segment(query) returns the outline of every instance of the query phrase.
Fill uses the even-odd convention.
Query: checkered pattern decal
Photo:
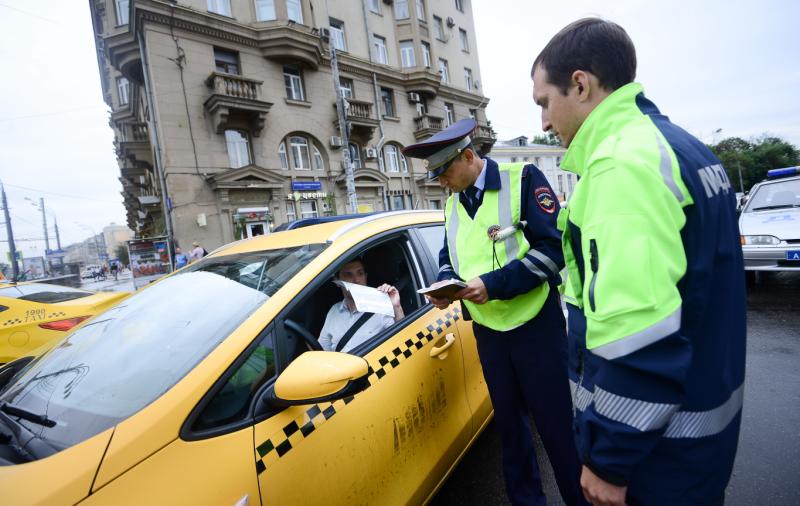
[[[19,319],[20,318],[16,318],[14,319],[10,319],[5,321],[3,324],[4,327],[7,326],[19,324],[23,323],[23,320]]]
[[[354,400],[357,396],[351,396],[346,398],[329,403],[316,404],[312,406],[282,429],[273,434],[256,448],[256,470],[259,475],[269,468],[328,420]],[[446,329],[452,326],[454,322],[459,320],[461,311],[459,307],[447,311],[444,317],[436,320],[436,326],[431,324],[411,338],[405,341],[402,346],[396,347],[387,355],[378,360],[378,368],[371,364],[368,379],[370,386],[374,385],[433,339],[444,333]]]
[[[17,318],[10,319],[3,322],[3,327],[11,326],[24,323],[23,319]],[[65,316],[68,314],[64,312],[55,312],[50,314],[46,315],[46,319],[48,319]],[[41,321],[37,319],[36,321]]]

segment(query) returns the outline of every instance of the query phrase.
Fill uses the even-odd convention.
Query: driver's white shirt
[[[319,339],[322,348],[327,351],[335,351],[340,340],[350,328],[364,313],[356,311],[351,312],[343,300],[333,305],[328,312]],[[373,337],[380,332],[394,323],[394,317],[375,313],[362,325],[340,351],[347,352]]]

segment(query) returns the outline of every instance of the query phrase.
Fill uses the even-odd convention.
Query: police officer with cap
[[[439,281],[457,278],[468,284],[454,296],[461,300],[465,316],[472,319],[480,360],[495,412],[495,422],[502,441],[504,475],[507,493],[513,504],[545,504],[529,419],[533,417],[552,465],[561,495],[567,504],[583,504],[579,483],[579,464],[571,431],[573,417],[567,371],[567,343],[564,320],[556,287],[560,282],[559,273],[564,266],[560,234],[555,225],[559,205],[544,175],[532,164],[516,163],[500,165],[488,158],[480,158],[471,144],[470,136],[478,125],[472,118],[457,122],[423,142],[406,147],[403,152],[406,156],[423,159],[430,177],[452,191],[445,208],[446,236],[439,258]],[[450,305],[451,300],[428,297],[440,310]]]

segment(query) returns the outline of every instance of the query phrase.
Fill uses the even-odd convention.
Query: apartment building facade
[[[170,219],[176,242],[184,247],[197,240],[209,250],[236,239],[268,233],[272,227],[300,218],[348,213],[344,153],[352,159],[358,212],[416,208],[442,208],[447,194],[434,182],[427,181],[421,162],[403,157],[400,150],[463,118],[473,116],[480,124],[473,137],[478,148],[488,152],[496,139],[484,112],[488,99],[483,96],[470,0],[90,0],[104,100],[109,104],[128,224],[141,237],[163,235]],[[345,98],[346,133],[341,130],[336,106],[338,92]],[[335,83],[331,59],[335,48],[340,79]]]
[[[499,163],[505,163],[526,162],[535,164],[543,173],[560,200],[564,202],[569,198],[577,181],[577,175],[561,169],[560,164],[566,149],[561,146],[531,143],[525,135],[504,141],[497,141],[492,150],[492,158]]]

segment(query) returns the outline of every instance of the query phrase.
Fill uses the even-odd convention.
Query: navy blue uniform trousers
[[[502,333],[473,322],[479,356],[494,409],[495,424],[502,442],[504,477],[508,497],[514,505],[546,505],[536,458],[532,432],[529,420],[532,416],[552,466],[561,496],[568,505],[585,504],[579,482],[580,468],[572,431],[573,411],[567,371],[567,342],[564,318],[555,289],[551,289],[548,299],[537,316],[518,328]]]

